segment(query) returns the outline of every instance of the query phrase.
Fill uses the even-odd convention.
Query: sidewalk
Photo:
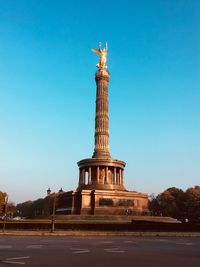
[[[49,231],[22,231],[8,230],[3,233],[1,230],[0,235],[1,236],[78,236],[76,237],[85,236],[123,236],[132,237],[130,236],[137,237],[200,237],[200,232],[117,232],[111,231],[107,232],[95,231],[70,231],[72,230],[66,231],[62,231],[56,230],[53,234]]]

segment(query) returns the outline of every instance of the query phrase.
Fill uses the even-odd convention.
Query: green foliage
[[[31,200],[27,201],[23,203],[17,204],[16,208],[18,213],[19,213],[20,216],[25,217],[30,217],[32,214],[32,209],[33,209],[32,207],[33,201],[29,201]]]
[[[155,195],[151,195],[149,201],[148,206],[149,210],[153,216],[157,216],[161,215],[161,211],[159,203],[157,197]]]
[[[200,219],[200,186],[195,186],[194,188],[190,188],[186,190],[186,192],[178,188],[173,187],[166,190],[160,194],[156,197],[154,196],[150,198],[149,203],[149,210],[151,211],[152,215],[158,215],[174,217],[174,218],[181,219],[187,218],[192,219]]]
[[[45,199],[40,198],[34,201],[30,201],[30,200],[16,205],[17,214],[22,217],[29,218],[40,217],[44,216],[48,216],[52,214],[53,210],[53,203],[55,196],[56,198],[56,208],[59,207],[59,199],[55,193],[54,193],[50,195],[44,198]]]
[[[196,186],[193,188],[189,188],[187,189],[185,195],[186,193],[186,208],[189,219],[190,218],[194,220],[196,219],[200,219],[200,186]]]

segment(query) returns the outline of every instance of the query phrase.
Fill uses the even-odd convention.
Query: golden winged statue
[[[106,42],[106,47],[102,49],[101,47],[101,43],[99,43],[99,47],[98,49],[94,48],[93,47],[92,51],[100,56],[99,61],[96,65],[96,67],[100,69],[101,70],[105,70],[107,68],[106,64],[107,56],[108,46]]]

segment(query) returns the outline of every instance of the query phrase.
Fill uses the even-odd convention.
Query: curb
[[[117,236],[138,237],[200,237],[200,233],[198,232],[108,232],[88,231],[56,231],[53,233],[49,232],[33,231],[7,231],[5,232],[0,232],[0,237],[3,236],[47,236],[45,237],[51,236],[49,237],[56,236],[54,237],[63,236],[72,236],[76,237],[93,236]]]

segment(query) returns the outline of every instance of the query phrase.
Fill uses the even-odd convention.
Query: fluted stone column
[[[116,184],[116,167],[114,167],[114,184]]]
[[[82,184],[85,185],[85,169],[82,169]]]
[[[122,171],[123,170],[119,169],[119,185],[121,185],[121,183]]]
[[[79,186],[81,186],[81,169],[79,169]]]
[[[121,172],[121,185],[123,185],[123,169]]]
[[[105,182],[107,185],[108,181],[108,167],[106,167],[105,178]]]
[[[125,162],[115,159],[111,158],[109,144],[109,121],[108,88],[110,78],[110,74],[107,70],[102,54],[100,57],[100,61],[97,65],[98,69],[95,74],[96,88],[96,98],[95,121],[94,148],[92,158],[84,159],[78,162],[79,169],[84,169],[88,176],[85,175],[85,179],[81,177],[78,189],[80,190],[84,189],[99,190],[125,190],[122,182],[120,169],[122,172],[125,166]],[[95,50],[99,56],[100,50]],[[86,177],[88,177],[87,181],[89,182],[85,183]],[[82,183],[82,178],[84,181]]]
[[[89,167],[88,172],[88,184],[91,184],[91,167]]]
[[[96,73],[95,77],[96,83],[96,104],[95,125],[95,140],[93,158],[110,158],[109,147],[109,125],[108,104],[108,84],[110,76],[108,72],[105,70],[98,70]]]
[[[97,176],[96,174],[97,178],[97,182],[99,185],[99,166],[97,166]]]

